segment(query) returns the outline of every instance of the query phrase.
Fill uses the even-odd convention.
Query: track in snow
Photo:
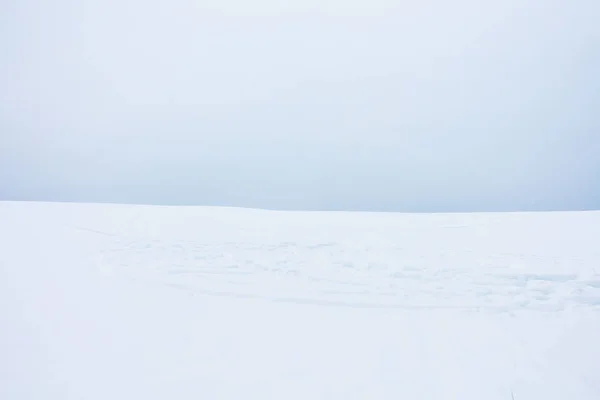
[[[593,265],[564,248],[548,248],[545,254],[516,245],[493,251],[474,241],[467,249],[451,245],[463,231],[463,243],[478,236],[477,226],[440,226],[431,228],[432,241],[423,240],[418,248],[413,242],[403,243],[401,236],[396,244],[390,235],[379,242],[375,233],[367,243],[344,239],[343,228],[325,240],[312,240],[305,235],[283,241],[272,240],[266,243],[247,238],[243,241],[193,240],[194,230],[181,240],[170,240],[156,237],[122,236],[86,228],[78,228],[107,236],[107,242],[95,261],[104,273],[122,275],[133,279],[161,284],[211,295],[340,306],[396,308],[450,308],[501,311],[527,310],[556,311],[580,307],[600,309],[600,276]],[[427,238],[427,226],[421,226],[421,231],[412,232],[413,236]],[[517,232],[500,231],[505,236]]]

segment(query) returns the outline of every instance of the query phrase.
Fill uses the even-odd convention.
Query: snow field
[[[0,204],[0,360],[0,399],[130,399],[209,399],[507,399],[600,399],[600,256],[600,212],[412,215],[408,214],[282,212],[208,207],[168,207],[4,202]]]

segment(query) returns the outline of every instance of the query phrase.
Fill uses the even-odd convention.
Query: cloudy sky
[[[417,1],[353,0],[256,1],[228,0],[22,0],[0,2],[0,199],[123,202],[130,203],[224,205],[287,209],[406,211],[446,211],[600,209],[600,3],[596,0]]]

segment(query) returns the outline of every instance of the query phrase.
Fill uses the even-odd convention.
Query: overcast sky
[[[22,0],[0,2],[0,199],[127,202],[153,204],[227,205],[285,209],[405,211],[481,211],[571,209],[600,209],[600,3],[596,0],[415,1],[353,0],[254,1],[230,0]]]

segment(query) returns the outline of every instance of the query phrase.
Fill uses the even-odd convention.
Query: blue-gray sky
[[[24,0],[0,2],[0,199],[226,205],[287,209],[431,211],[470,211],[600,209],[600,3],[596,0],[418,1],[352,0],[258,1],[227,0]]]

